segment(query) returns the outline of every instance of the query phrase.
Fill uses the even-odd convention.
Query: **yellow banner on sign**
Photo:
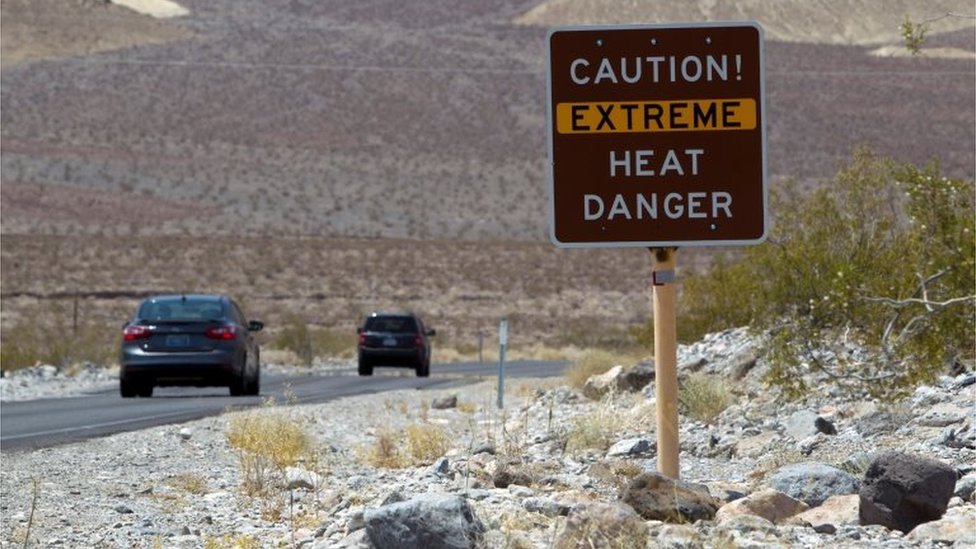
[[[710,99],[675,101],[590,102],[584,103],[559,103],[556,107],[556,125],[559,134],[587,133],[625,133],[679,131],[754,130],[757,123],[757,110],[755,100],[750,98]]]

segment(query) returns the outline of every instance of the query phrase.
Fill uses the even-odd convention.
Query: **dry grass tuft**
[[[166,483],[172,487],[187,493],[195,495],[202,495],[207,493],[207,483],[205,478],[201,475],[194,473],[183,473],[167,479]]]
[[[237,535],[227,534],[220,537],[214,538],[204,536],[202,549],[260,549],[261,546],[259,541],[248,535]]]
[[[228,442],[237,452],[242,471],[244,492],[250,495],[266,495],[274,482],[281,481],[285,468],[294,465],[311,452],[310,439],[303,425],[279,410],[275,410],[273,401],[268,401],[262,409],[242,413],[232,418],[226,436]]]
[[[625,361],[616,354],[606,351],[605,350],[590,350],[582,354],[567,371],[565,375],[568,383],[572,388],[581,389],[589,378],[595,375],[599,375],[605,373],[616,365]]]
[[[429,464],[446,454],[451,449],[451,438],[445,429],[438,425],[426,423],[408,425],[403,431],[396,431],[387,427],[380,428],[376,434],[376,439],[373,445],[366,448],[364,458],[371,465],[378,468],[390,468],[394,469],[420,465]]]
[[[636,514],[626,519],[615,517],[610,520],[599,515],[587,515],[572,517],[566,522],[562,531],[553,544],[553,549],[575,549],[579,548],[596,549],[643,549],[648,546],[648,526]]]
[[[613,441],[617,433],[623,430],[625,426],[625,421],[621,413],[613,404],[612,397],[603,400],[590,412],[577,416],[573,420],[567,438],[566,450],[570,452],[577,452],[588,449],[606,450]]]
[[[407,466],[407,461],[397,442],[400,434],[393,430],[388,428],[382,428],[376,434],[376,439],[373,445],[368,448],[365,453],[365,460],[374,467],[381,468],[402,468]]]
[[[696,420],[710,424],[732,403],[733,397],[728,387],[723,380],[709,375],[696,373],[690,375],[682,382],[679,393],[679,404],[683,413]]]
[[[405,431],[408,452],[414,462],[429,463],[445,455],[450,448],[450,440],[446,431],[441,426],[430,424],[417,424],[408,426]]]

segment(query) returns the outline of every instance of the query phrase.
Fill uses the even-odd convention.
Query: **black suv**
[[[358,371],[360,376],[371,376],[375,366],[393,366],[414,368],[418,377],[428,377],[431,351],[429,337],[436,334],[435,330],[426,328],[418,316],[411,313],[390,313],[374,312],[365,318],[362,326],[358,328]]]

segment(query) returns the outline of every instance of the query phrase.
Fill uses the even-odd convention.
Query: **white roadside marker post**
[[[503,319],[500,323],[499,328],[499,347],[500,345],[499,356],[498,385],[497,409],[503,409],[504,383],[504,371],[505,351],[507,343],[508,333],[508,327],[507,320]]]

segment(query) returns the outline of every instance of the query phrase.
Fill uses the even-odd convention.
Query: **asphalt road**
[[[358,377],[353,369],[300,376],[263,375],[261,395],[249,397],[230,397],[226,388],[156,388],[153,398],[122,399],[116,388],[83,396],[0,403],[0,448],[3,452],[35,449],[166,424],[180,423],[219,414],[230,408],[244,408],[259,405],[266,397],[274,397],[280,403],[321,403],[341,397],[406,389],[440,389],[497,377],[498,364],[458,363],[432,365],[430,378],[417,378],[408,370],[378,367],[372,377]],[[505,378],[530,378],[560,376],[567,363],[543,361],[515,361],[506,363]]]

